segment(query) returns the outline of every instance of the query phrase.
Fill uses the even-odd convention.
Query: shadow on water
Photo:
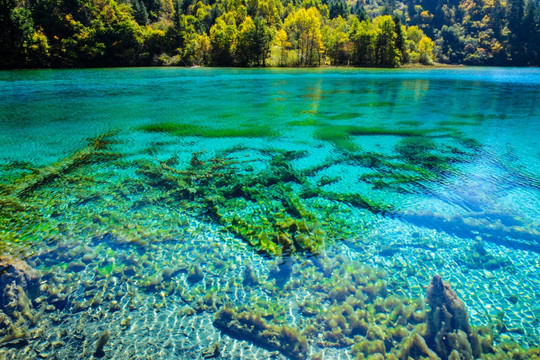
[[[277,287],[282,289],[289,280],[291,276],[292,272],[293,265],[295,262],[295,258],[293,254],[292,255],[290,251],[283,254],[280,259],[278,259],[277,263],[270,270],[268,278],[270,281],[274,280]]]
[[[503,214],[478,214],[474,215],[446,217],[435,213],[422,213],[404,212],[392,216],[417,226],[439,230],[459,237],[465,239],[475,239],[480,235],[484,240],[510,248],[536,252],[540,254],[540,232],[535,230],[527,231],[518,226],[503,226],[501,222],[509,217]]]

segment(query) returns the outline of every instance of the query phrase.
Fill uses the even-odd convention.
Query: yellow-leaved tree
[[[425,36],[423,37],[422,37],[418,45],[419,55],[419,62],[425,65],[432,65],[434,56],[433,53],[434,43],[429,37]]]
[[[287,65],[287,58],[288,52],[291,47],[291,43],[288,40],[287,34],[285,30],[281,29],[277,33],[274,40],[275,48],[279,54],[279,58],[277,62],[279,66],[283,66]]]
[[[302,66],[310,66],[319,65],[321,61],[321,53],[323,50],[323,46],[321,30],[321,15],[315,7],[312,7],[307,10],[305,8],[301,8],[294,13],[290,14],[285,20],[284,26],[287,36],[296,52],[296,64]]]

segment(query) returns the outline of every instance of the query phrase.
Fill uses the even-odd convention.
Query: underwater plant
[[[77,167],[93,162],[98,162],[120,157],[121,156],[108,150],[108,146],[112,143],[111,137],[116,134],[113,132],[100,135],[89,140],[89,145],[77,151],[70,156],[65,158],[51,165],[41,168],[34,172],[23,177],[10,186],[3,190],[7,192],[10,199],[17,198],[22,198],[34,190],[53,181],[61,176]]]
[[[257,173],[240,171],[239,166],[249,161],[230,158],[215,158],[203,160],[200,153],[194,153],[188,167],[184,171],[172,166],[169,161],[160,162],[158,167],[148,162],[142,163],[138,172],[147,178],[149,183],[165,190],[185,206],[211,218],[227,228],[232,233],[259,250],[274,256],[298,252],[317,253],[329,242],[341,235],[344,229],[342,223],[321,221],[320,219],[329,217],[333,209],[320,209],[317,215],[308,209],[301,198],[294,193],[289,184],[298,184],[306,187],[307,179],[303,173],[292,169],[284,154],[278,154],[272,158],[267,168]],[[348,199],[341,199],[335,196],[335,200],[344,202],[361,201],[359,195]],[[375,204],[370,204],[364,199],[361,205],[378,211]]]
[[[191,124],[186,124],[171,122],[163,122],[165,123],[150,124],[139,127],[139,130],[150,132],[159,132],[181,137],[190,136],[208,138],[263,138],[276,136],[275,130],[267,126],[258,125],[260,126],[249,126],[229,128],[223,128],[207,127]]]
[[[224,307],[215,314],[213,324],[219,329],[230,336],[256,343],[270,350],[276,350],[293,360],[298,360],[307,359],[308,351],[308,343],[306,337],[301,334],[297,329],[284,325],[277,325],[268,323],[258,315],[248,310],[235,310],[229,307]]]
[[[103,350],[105,346],[108,342],[110,338],[110,333],[107,329],[101,333],[101,334],[96,342],[95,350],[93,355],[96,357],[100,358],[104,356],[105,354]]]
[[[251,161],[234,157],[226,151],[211,158],[199,152],[183,163],[176,155],[166,161],[122,160],[112,164],[128,168],[133,179],[125,179],[104,197],[96,190],[87,189],[97,181],[86,173],[94,171],[102,164],[88,163],[88,168],[73,167],[62,175],[22,192],[18,201],[35,202],[45,185],[54,189],[56,182],[69,184],[70,204],[51,198],[50,203],[55,206],[48,220],[63,225],[51,230],[41,230],[40,234],[53,234],[47,242],[60,242],[53,255],[40,254],[47,285],[39,299],[40,307],[57,323],[69,317],[114,318],[118,325],[109,339],[99,330],[103,337],[101,350],[117,341],[118,334],[138,322],[139,310],[144,304],[158,316],[166,311],[169,303],[178,316],[189,318],[216,312],[214,325],[224,333],[277,351],[290,358],[316,358],[328,348],[360,358],[386,359],[440,359],[437,340],[429,341],[426,309],[423,300],[394,295],[398,283],[383,271],[361,264],[374,254],[366,245],[357,260],[331,254],[333,248],[361,245],[365,224],[359,224],[353,233],[340,217],[339,211],[355,206],[377,214],[394,214],[395,208],[363,195],[334,193],[328,190],[334,179],[315,176],[328,164],[303,171],[296,170],[292,162],[303,153],[265,150],[263,155],[272,159],[258,172],[250,168]],[[470,329],[478,338],[478,345],[474,345],[474,334],[469,339],[466,327],[451,329],[432,325],[434,337],[450,341],[443,350],[449,358],[466,357],[480,349],[477,357],[487,359],[534,359],[538,351],[533,348],[527,350],[509,342],[492,343],[497,330]],[[415,175],[430,171],[421,164],[402,162],[394,157],[367,153],[343,156],[343,160],[382,172],[381,181],[407,184],[416,181]],[[19,326],[5,313],[0,315],[0,342],[11,349],[41,335],[31,325],[38,317],[28,305],[35,306],[18,288],[11,293],[18,297]],[[191,225],[199,220],[233,236],[218,245]],[[197,350],[205,357],[227,357],[230,353],[228,347],[219,345]],[[259,256],[264,265],[259,267],[248,260],[235,264],[240,252]],[[395,246],[386,248],[375,246],[380,255],[390,256],[404,250]],[[489,251],[476,244],[472,248],[482,261],[488,258]],[[76,248],[61,245],[79,238],[90,244]],[[102,354],[92,345],[96,338],[86,335],[90,345],[87,353]],[[72,229],[62,216],[71,217],[79,227]],[[433,251],[437,246],[422,243],[417,246]],[[402,177],[389,176],[393,169],[400,169]],[[117,319],[125,311],[133,312],[128,318]],[[339,239],[354,239],[346,244],[338,244]],[[462,315],[444,318],[445,324]],[[188,243],[198,237],[203,237],[192,245]],[[443,318],[443,310],[433,317]],[[220,279],[227,272],[227,282]]]

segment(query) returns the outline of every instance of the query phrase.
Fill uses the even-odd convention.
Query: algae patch
[[[259,172],[243,172],[239,167],[249,161],[230,158],[203,159],[200,153],[194,154],[189,166],[185,170],[169,165],[170,162],[160,162],[158,166],[150,162],[142,163],[139,173],[147,178],[149,184],[166,191],[186,208],[207,216],[224,226],[237,237],[241,238],[255,248],[270,255],[277,255],[300,252],[317,253],[336,239],[344,237],[346,229],[345,223],[332,214],[335,209],[321,207],[316,213],[307,208],[306,200],[296,195],[290,186],[296,185],[311,187],[303,173],[293,170],[288,160],[289,157],[295,158],[297,154],[293,152],[283,154],[275,153],[267,168]],[[365,200],[363,204],[366,208],[370,204]]]
[[[191,124],[184,124],[171,122],[145,125],[138,128],[140,130],[148,132],[159,132],[181,137],[190,136],[205,138],[264,138],[277,136],[275,130],[268,126],[258,125],[247,125],[242,127],[226,128],[221,128],[202,126]]]
[[[430,130],[412,129],[392,129],[381,127],[369,127],[350,125],[342,125],[340,126],[324,126],[317,129],[314,135],[315,138],[332,143],[337,148],[341,150],[355,152],[359,148],[354,142],[352,136],[394,136],[403,137],[424,136],[430,133]]]
[[[307,338],[296,329],[286,325],[277,325],[269,323],[259,315],[248,310],[240,311],[236,311],[229,307],[225,307],[215,314],[214,321],[214,326],[230,336],[249,341],[271,350],[275,350],[279,351],[292,360],[298,360],[307,359],[308,353],[308,345]]]

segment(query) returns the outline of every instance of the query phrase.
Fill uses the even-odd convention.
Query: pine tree
[[[494,3],[490,13],[490,18],[489,16],[490,21],[489,24],[493,31],[496,38],[500,38],[502,33],[502,26],[504,15],[502,6],[500,0],[494,0]]]
[[[407,55],[405,47],[405,38],[406,38],[402,27],[401,22],[398,16],[394,16],[393,19],[395,26],[396,39],[395,44],[396,49],[399,51],[400,63],[402,64],[408,62]]]
[[[508,27],[511,32],[520,39],[523,37],[522,30],[523,26],[524,8],[524,0],[508,0],[507,5],[507,15],[506,13],[507,23]]]
[[[148,13],[145,4],[139,0],[133,0],[132,4],[134,12],[134,17],[138,24],[143,25],[147,25],[148,23]]]

